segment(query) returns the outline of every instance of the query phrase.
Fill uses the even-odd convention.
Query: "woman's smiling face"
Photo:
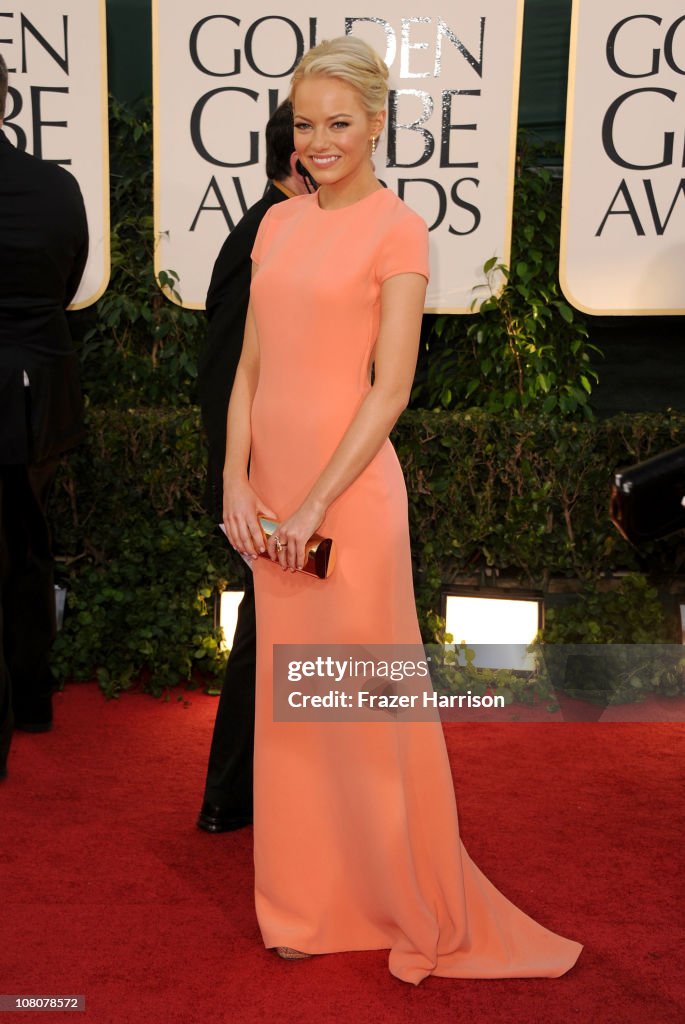
[[[353,185],[358,178],[361,182],[374,172],[370,162],[370,140],[379,134],[384,124],[385,111],[370,115],[363,105],[359,91],[341,79],[324,75],[310,75],[298,84],[293,100],[294,116],[294,145],[300,160],[321,186]]]

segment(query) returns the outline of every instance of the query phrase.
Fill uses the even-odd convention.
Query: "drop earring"
[[[375,136],[371,138],[371,155],[374,156],[376,152],[377,144],[377,139]]]

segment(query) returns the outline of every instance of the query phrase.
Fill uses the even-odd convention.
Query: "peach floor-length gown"
[[[340,551],[333,575],[325,582],[257,559],[254,568],[257,615],[257,680],[254,789],[254,831],[257,916],[266,947],[285,945],[310,953],[389,948],[389,968],[398,978],[416,984],[428,975],[468,978],[560,976],[574,964],[582,947],[543,928],[508,901],[474,865],[460,842],[453,784],[441,726],[438,722],[273,722],[272,647],[280,643],[421,643],[413,595],[405,481],[393,447],[387,440],[375,458],[328,510],[321,532],[334,538]],[[329,459],[369,389],[369,362],[379,327],[381,282],[396,274],[413,271],[428,277],[427,225],[390,190],[379,190],[343,210],[321,210],[316,195],[297,197],[272,207],[262,222],[252,255],[257,267],[251,290],[260,350],[259,380],[252,411],[251,481],[257,493],[283,519],[296,510]]]

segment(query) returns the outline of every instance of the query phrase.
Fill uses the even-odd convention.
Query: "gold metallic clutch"
[[[335,565],[336,557],[336,546],[331,538],[327,538],[315,533],[309,539],[305,547],[305,562],[301,572],[324,579],[331,575]],[[279,522],[259,516],[259,522],[265,537],[265,541],[273,535],[280,526]],[[261,556],[269,559],[269,554],[265,551]]]

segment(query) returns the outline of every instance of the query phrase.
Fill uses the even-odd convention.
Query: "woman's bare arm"
[[[259,348],[257,330],[251,303],[248,307],[243,344],[229,403],[227,417],[227,445],[223,476],[224,486],[223,511],[224,524],[229,541],[241,553],[253,557],[264,550],[263,536],[257,518],[257,511],[274,518],[274,513],[255,493],[248,480],[248,467],[251,445],[251,410],[259,375]]]

